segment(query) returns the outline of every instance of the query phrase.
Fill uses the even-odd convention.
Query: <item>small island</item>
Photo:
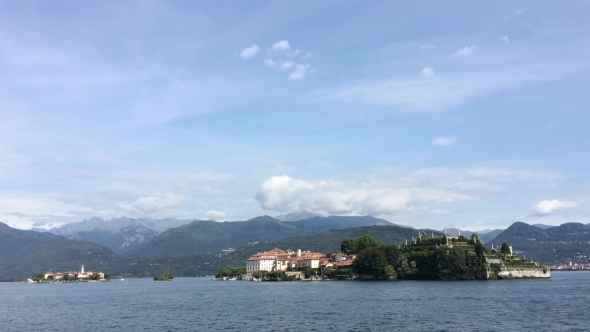
[[[165,272],[164,274],[160,275],[154,277],[154,281],[170,281],[174,278],[170,267],[168,267]]]
[[[58,272],[50,272],[38,274],[27,280],[28,283],[39,283],[62,282],[84,282],[97,281],[101,282],[106,281],[110,281],[110,276],[102,272],[94,271],[86,271],[83,264],[80,271]]]

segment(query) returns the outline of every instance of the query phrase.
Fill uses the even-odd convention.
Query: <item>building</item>
[[[327,258],[323,253],[307,251],[303,252],[300,249],[296,252],[292,250],[284,250],[277,248],[268,251],[255,254],[246,260],[246,266],[247,274],[250,275],[254,272],[259,271],[288,271],[297,269],[314,268],[319,268],[320,260]]]
[[[55,273],[51,272],[47,272],[44,276],[45,279],[58,280],[63,280],[66,275],[68,276],[68,279],[91,280],[96,280],[96,276],[100,280],[104,280],[105,273],[101,272],[86,271],[83,264],[80,271],[58,272]]]

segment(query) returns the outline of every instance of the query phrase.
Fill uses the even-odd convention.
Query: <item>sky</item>
[[[4,1],[0,16],[0,221],[21,229],[55,227],[93,217],[197,218],[233,221],[305,210],[324,215],[372,215],[398,224],[439,229],[450,226],[473,230],[504,228],[516,221],[557,225],[567,222],[590,223],[590,93],[590,31],[588,2],[495,1],[491,2],[367,1]]]

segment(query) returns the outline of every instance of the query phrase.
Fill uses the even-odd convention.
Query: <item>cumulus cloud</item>
[[[214,210],[210,210],[206,212],[206,216],[217,221],[225,221],[226,219],[226,214],[223,212]]]
[[[578,206],[576,202],[571,201],[549,200],[544,200],[532,206],[533,215],[541,216],[548,215],[556,211],[561,210],[574,208]]]
[[[394,183],[386,181],[370,181],[366,182],[326,180],[322,181],[306,181],[286,176],[271,177],[262,184],[255,197],[264,209],[273,210],[283,212],[304,210],[320,214],[371,215],[391,215],[404,210],[412,210],[423,204],[435,204],[452,203],[472,199],[467,195],[443,188]]]
[[[269,52],[274,53],[287,53],[291,51],[291,47],[288,41],[286,40],[281,40],[281,41],[274,43],[269,50]]]
[[[136,212],[148,214],[152,214],[152,213],[166,210],[183,206],[185,202],[184,198],[181,196],[173,194],[155,194],[155,195],[146,197],[142,197],[138,199],[131,205],[123,204],[119,205],[119,208],[124,211],[131,212]]]
[[[253,45],[247,48],[243,49],[240,55],[242,59],[250,59],[256,56],[259,52],[259,46],[255,44],[253,44]]]
[[[507,44],[511,43],[510,42],[510,40],[508,36],[507,35],[503,35],[505,36],[502,36],[499,40],[504,43]]]
[[[421,76],[426,77],[431,77],[435,75],[435,71],[431,68],[429,67],[424,67],[420,73]]]
[[[312,71],[312,67],[308,60],[313,57],[313,53],[309,52],[302,56],[298,56],[302,53],[299,49],[292,50],[291,46],[287,40],[281,40],[281,41],[274,43],[267,51],[268,58],[264,60],[263,64],[267,67],[279,71],[292,71],[289,75],[289,79],[294,81],[303,79],[308,73]]]
[[[455,56],[460,57],[467,57],[471,55],[477,47],[478,46],[474,44],[470,46],[466,46],[459,50],[455,53]]]
[[[449,146],[455,144],[457,141],[457,139],[453,137],[439,137],[432,140],[432,144],[439,146]]]

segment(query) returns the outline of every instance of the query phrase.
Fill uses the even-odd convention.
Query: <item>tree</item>
[[[508,244],[504,242],[502,245],[501,249],[501,253],[504,254],[511,254],[511,252],[510,248]]]
[[[35,281],[40,281],[45,279],[45,275],[43,274],[38,274],[34,276],[33,279]]]
[[[331,251],[329,251],[326,253],[326,257],[330,258],[332,256],[333,252]]]
[[[224,266],[221,266],[219,270],[217,274],[216,273],[216,278],[222,278],[228,275],[226,275],[226,270]]]
[[[305,278],[309,279],[309,278],[317,272],[315,269],[311,268],[306,268],[303,272],[305,276]]]
[[[365,249],[375,247],[381,245],[382,245],[382,243],[376,240],[373,236],[369,234],[365,234],[356,240],[357,244],[357,252],[359,252]]]
[[[346,254],[352,254],[357,252],[357,241],[354,239],[350,238],[342,241],[341,246],[341,251]]]
[[[397,246],[393,245],[388,245],[384,247],[384,249],[385,253],[388,264],[393,266],[397,266],[402,254],[401,253]]]
[[[358,274],[363,275],[372,275],[378,278],[383,277],[386,273],[386,267],[389,265],[387,259],[384,248],[382,247],[372,247],[364,250],[359,253],[354,263],[354,267]]]
[[[70,277],[68,273],[65,273],[62,278],[62,280],[67,281],[71,280],[70,279]]]

